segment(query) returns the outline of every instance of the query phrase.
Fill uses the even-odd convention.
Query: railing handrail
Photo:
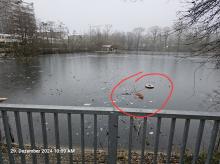
[[[8,111],[29,112],[34,112],[55,113],[61,113],[82,114],[95,114],[108,115],[113,112],[118,114],[119,115],[124,115],[112,107],[94,107],[74,106],[67,106],[47,105],[39,105],[19,104],[0,104],[0,111]],[[179,118],[188,119],[186,118],[195,119],[216,120],[220,120],[220,112],[211,112],[195,111],[169,110],[165,109],[158,113],[153,117],[174,118]],[[155,110],[153,109],[133,108],[123,108],[124,112],[135,114],[139,114],[144,115],[155,112]]]

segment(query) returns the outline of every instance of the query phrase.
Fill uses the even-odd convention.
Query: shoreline
[[[213,55],[217,55],[213,53],[207,53],[201,54],[199,55],[192,52],[178,52],[172,51],[168,52],[162,51],[128,51],[120,50],[117,52],[109,52],[91,51],[81,51],[73,52],[57,53],[53,53],[41,54],[26,56],[17,56],[12,54],[0,53],[0,59],[25,59],[39,57],[53,55],[64,55],[68,54],[72,55],[77,54],[88,54],[95,55],[93,54],[106,56],[109,55],[116,55],[114,56],[121,55],[125,55],[123,54],[130,55],[145,55],[160,56],[164,55],[168,56],[172,56],[182,58],[197,58],[195,57],[203,58],[207,58]]]

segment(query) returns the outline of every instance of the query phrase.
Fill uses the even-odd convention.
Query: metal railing
[[[92,115],[94,118],[94,139],[93,143],[94,153],[94,163],[97,163],[97,116],[102,115],[108,115],[108,163],[113,164],[117,163],[118,119],[123,114],[110,107],[86,107],[64,106],[31,105],[9,104],[0,104],[0,109],[2,118],[8,153],[8,159],[11,164],[15,163],[14,155],[10,153],[12,147],[12,143],[10,137],[10,128],[7,113],[13,111],[15,120],[19,147],[20,149],[24,149],[24,145],[21,127],[20,113],[27,113],[31,149],[35,149],[36,147],[32,113],[40,113],[42,133],[43,135],[43,146],[46,150],[48,147],[47,129],[45,122],[46,122],[45,113],[52,113],[54,116],[54,120],[55,138],[56,148],[60,149],[59,119],[58,114],[65,114],[67,119],[68,129],[68,138],[69,148],[73,149],[72,122],[71,115],[80,114],[81,124],[81,162],[85,164],[85,149],[84,122],[85,124],[84,115]],[[153,117],[157,118],[156,132],[154,140],[154,151],[153,163],[157,164],[159,142],[161,125],[161,120],[165,118],[170,118],[171,122],[168,141],[168,145],[166,155],[166,163],[170,163],[174,135],[176,122],[177,119],[182,119],[186,121],[183,129],[183,133],[179,157],[179,162],[184,163],[184,157],[189,130],[191,120],[199,120],[199,126],[196,139],[192,162],[194,164],[198,159],[205,123],[208,119],[214,122],[210,138],[206,138],[209,142],[206,164],[211,164],[214,149],[218,133],[220,120],[220,112],[204,112],[186,111],[164,110]],[[131,163],[132,141],[134,118],[130,117],[128,142],[128,163]],[[147,122],[147,117],[144,120],[142,135],[141,153],[141,163],[144,163],[145,145]],[[143,115],[154,112],[153,110],[147,109],[140,109],[128,108],[124,111],[134,114]],[[20,159],[21,163],[25,164],[26,160],[24,154],[20,154]],[[32,163],[37,164],[36,154],[32,154]],[[44,154],[44,159],[45,163],[49,163],[49,159],[48,154]],[[56,156],[57,160],[57,163],[61,163],[61,157],[58,152]],[[0,148],[0,163],[3,163],[2,151]],[[69,155],[69,162],[73,164],[73,156]]]

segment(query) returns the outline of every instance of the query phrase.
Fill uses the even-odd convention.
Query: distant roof
[[[80,34],[73,34],[68,36],[72,37],[73,35],[73,37],[76,36],[83,36]]]
[[[102,45],[103,48],[111,48],[113,46],[111,45]]]

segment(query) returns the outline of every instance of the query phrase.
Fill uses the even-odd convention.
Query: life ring
[[[153,89],[155,87],[151,84],[147,84],[146,83],[145,88],[149,89]]]
[[[6,101],[8,99],[6,98],[1,98],[0,96],[0,102]]]

